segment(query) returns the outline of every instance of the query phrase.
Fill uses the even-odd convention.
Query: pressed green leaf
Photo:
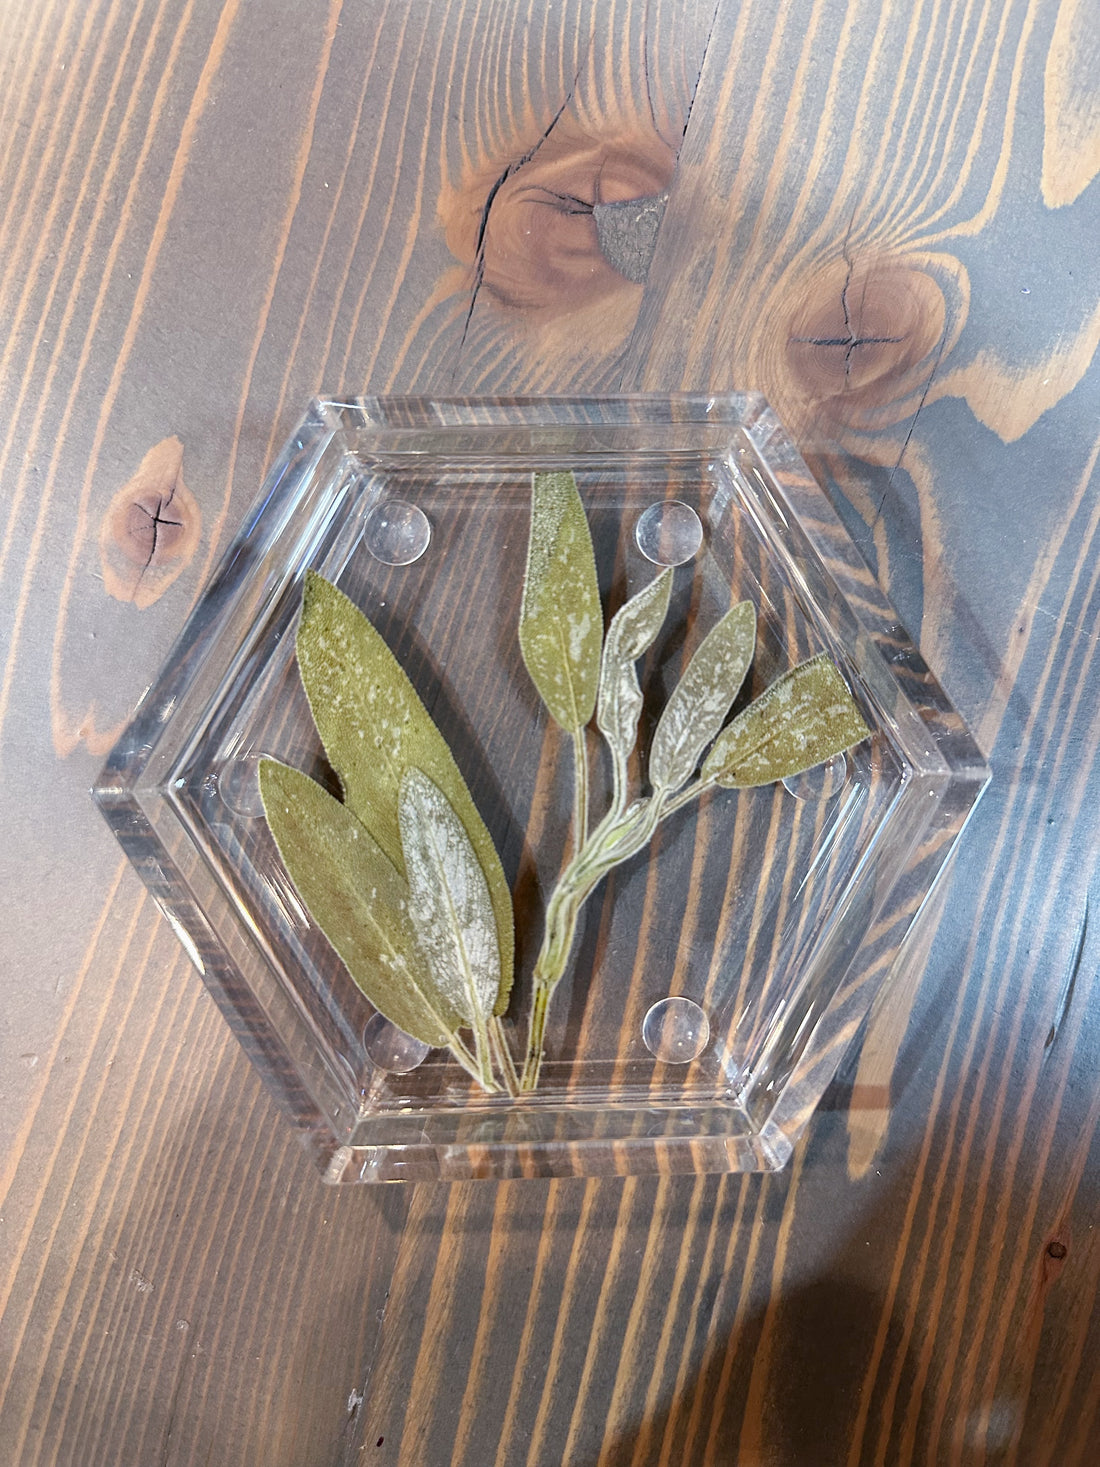
[[[453,1008],[462,1011],[470,1027],[478,1028],[491,1014],[499,987],[500,959],[490,894],[476,854],[462,824],[442,791],[420,769],[408,769],[402,781],[399,809],[402,840],[411,899],[411,913],[418,940],[436,986]]]
[[[703,777],[729,788],[746,788],[767,784],[802,773],[862,741],[870,733],[841,675],[829,657],[823,654],[800,664],[779,678],[721,733],[703,767]]]
[[[575,734],[591,720],[596,705],[603,627],[593,546],[589,526],[572,472],[533,475],[531,523],[519,629],[519,641],[525,665],[552,717],[566,730]]]
[[[663,709],[652,743],[649,762],[649,777],[654,790],[672,794],[688,781],[705,750],[718,733],[740,689],[753,658],[756,633],[756,612],[751,601],[742,601],[731,608],[701,642]]]
[[[596,716],[597,725],[618,758],[626,760],[634,746],[643,701],[635,665],[656,639],[667,614],[672,584],[672,569],[666,569],[620,608],[609,624],[601,662]]]
[[[343,961],[356,984],[376,1008],[403,1031],[435,1047],[444,1047],[466,1022],[463,1011],[434,980],[418,945],[411,917],[409,886],[355,815],[308,776],[274,760],[263,759],[259,769],[260,789],[266,818],[282,860],[311,917]]]
[[[296,648],[300,672],[310,707],[327,755],[341,782],[347,806],[362,822],[400,873],[404,872],[398,805],[402,778],[409,767],[419,768],[443,791],[471,841],[491,894],[501,960],[501,976],[496,1012],[505,1012],[512,981],[514,941],[511,895],[496,849],[448,746],[392,652],[364,614],[344,594],[317,573],[307,572]]]

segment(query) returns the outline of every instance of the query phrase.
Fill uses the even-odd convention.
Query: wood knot
[[[887,425],[911,411],[913,397],[923,391],[951,341],[956,337],[965,313],[965,291],[943,288],[944,271],[928,269],[928,261],[870,255],[857,259],[836,258],[813,273],[790,297],[784,332],[786,362],[795,392],[846,426],[867,430]]]
[[[201,531],[201,510],[182,479],[183,446],[177,437],[164,439],[146,453],[135,475],[114,496],[100,527],[99,546],[105,588],[115,599],[133,602],[140,610],[148,607],[164,593],[191,560],[197,548]]]
[[[1067,1264],[1070,1240],[1068,1230],[1061,1226],[1053,1236],[1049,1237],[1043,1249],[1039,1265],[1040,1286],[1045,1289],[1054,1284],[1060,1276]]]
[[[596,134],[572,113],[563,111],[534,145],[516,149],[511,158],[469,169],[458,186],[445,188],[439,209],[450,251],[467,269],[472,308],[480,293],[502,308],[534,316],[562,315],[623,301],[635,312],[676,155],[656,132],[635,121],[610,134]],[[612,206],[638,200],[636,242],[622,243],[623,217]],[[601,248],[601,235],[613,248]]]

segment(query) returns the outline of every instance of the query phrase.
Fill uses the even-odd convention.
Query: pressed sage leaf
[[[779,678],[721,733],[703,767],[703,777],[729,788],[748,788],[781,780],[804,772],[864,740],[869,731],[839,671],[825,653],[800,664]]]
[[[596,705],[603,626],[594,553],[589,526],[572,472],[535,474],[533,480],[530,533],[518,637],[525,665],[552,717],[566,730],[575,734],[591,720]]]
[[[479,1029],[492,1012],[500,981],[500,959],[490,893],[474,850],[463,825],[440,788],[423,772],[412,767],[403,776],[399,808],[400,824],[411,899],[411,913],[420,947],[432,972],[434,983],[453,1008],[461,1011],[470,1026]]]
[[[463,1007],[452,1003],[431,974],[418,946],[410,912],[409,886],[355,815],[308,776],[274,760],[263,759],[259,768],[260,790],[267,822],[287,870],[311,917],[343,961],[354,981],[379,1012],[405,1032],[434,1047],[446,1046],[465,1021]]]
[[[620,608],[609,625],[602,654],[596,715],[597,725],[618,758],[626,760],[634,747],[643,701],[635,664],[653,644],[667,615],[672,583],[672,570],[666,569]]]
[[[740,689],[753,658],[756,634],[756,611],[751,601],[742,601],[730,609],[700,643],[663,710],[651,745],[648,776],[654,789],[671,794],[689,780],[705,750],[718,733]]]
[[[402,777],[411,766],[421,769],[443,792],[461,822],[476,853],[491,894],[501,960],[501,977],[496,1012],[505,1011],[512,982],[514,941],[511,895],[496,849],[449,748],[390,649],[364,614],[332,584],[313,571],[307,572],[296,649],[301,678],[325,751],[341,782],[347,806],[359,818],[400,873],[405,873],[398,809]]]

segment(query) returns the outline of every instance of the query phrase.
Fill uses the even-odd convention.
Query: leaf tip
[[[286,766],[279,761],[269,756],[262,756],[258,762],[257,775],[260,797],[266,816],[273,801],[279,794],[282,781],[281,776]]]
[[[325,589],[331,587],[331,583],[319,572],[311,567],[305,570],[302,585],[302,599],[303,611],[318,600],[324,593]]]

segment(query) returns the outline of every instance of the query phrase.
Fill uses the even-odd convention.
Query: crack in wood
[[[201,533],[201,511],[182,478],[182,444],[175,438],[164,439],[146,454],[136,474],[114,495],[100,528],[99,545],[105,588],[116,599],[133,602],[140,610],[158,599],[191,560]]]
[[[485,263],[485,237],[493,204],[503,185],[532,160],[550,136],[566,110],[575,93],[580,75],[579,68],[572,85],[558,110],[536,143],[518,159],[508,164],[491,185],[480,215],[475,248],[474,280],[459,345],[458,357],[461,358],[479,292],[484,281]]]
[[[1086,893],[1084,910],[1079,924],[1067,972],[1063,982],[1056,1006],[1054,1019],[1044,1042],[1044,1061],[1049,1055],[1068,1013],[1074,992],[1083,957],[1088,927],[1089,901]]]
[[[142,504],[135,501],[134,508],[147,517],[151,524],[151,541],[149,551],[144,564],[139,570],[138,579],[139,584],[154,561],[157,555],[159,528],[164,527],[184,528],[183,521],[163,518],[161,511],[169,505],[175,496],[175,485],[166,499],[159,498],[152,513]]]

